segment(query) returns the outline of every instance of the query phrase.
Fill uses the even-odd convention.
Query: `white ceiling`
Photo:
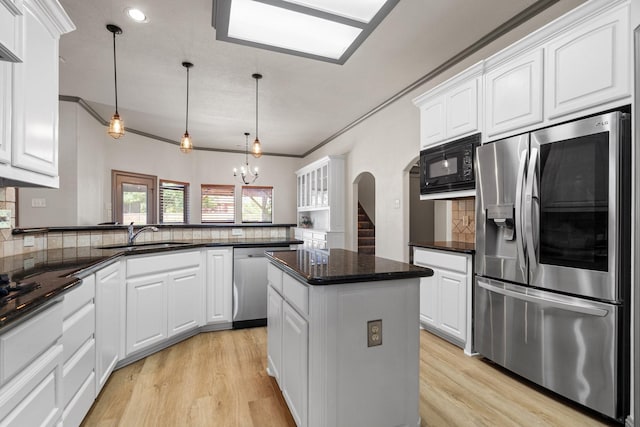
[[[264,76],[259,85],[259,135],[265,152],[292,155],[302,155],[426,74],[532,4],[536,0],[402,0],[343,66],[219,41],[211,24],[212,0],[190,0],[186,2],[170,0],[59,0],[78,29],[62,37],[60,45],[60,94],[82,98],[107,121],[113,113],[114,98],[112,36],[105,27],[109,22],[120,26],[124,32],[116,39],[117,47],[119,112],[128,127],[178,142],[185,129],[186,71],[180,64],[186,60],[195,64],[190,73],[190,105],[189,131],[196,147],[229,150],[244,150],[244,132],[255,133],[255,81],[250,74],[258,72]],[[134,22],[124,15],[125,7],[140,7],[150,20],[143,24]]]

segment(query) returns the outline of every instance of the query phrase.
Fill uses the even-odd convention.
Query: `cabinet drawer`
[[[63,407],[67,406],[76,393],[87,379],[94,371],[95,361],[95,340],[91,337],[68,362],[64,364],[63,373]]]
[[[299,311],[304,315],[308,315],[309,307],[309,294],[308,287],[290,276],[284,273],[283,278],[283,293],[286,300]]]
[[[192,251],[161,255],[154,255],[128,259],[126,266],[127,278],[145,274],[152,274],[185,268],[199,267],[201,262],[201,256],[200,251]]]
[[[275,289],[282,294],[283,280],[283,274],[282,270],[281,270],[270,263],[268,266],[267,271],[268,283]]]
[[[92,371],[89,376],[72,399],[64,409],[62,417],[63,426],[79,426],[87,413],[88,413],[95,399],[95,375]]]
[[[52,306],[0,336],[0,383],[3,383],[25,368],[38,356],[55,343],[62,334],[62,318],[63,308],[61,303],[57,302]]]
[[[85,305],[85,306],[63,322],[63,333],[61,343],[63,346],[63,359],[65,363],[75,354],[82,345],[94,335],[95,329],[95,304]]]
[[[61,367],[62,346],[55,345],[31,364],[16,378],[0,390],[0,418],[3,426],[52,426],[59,421],[61,411],[62,372]]]
[[[456,255],[452,253],[443,252],[441,251],[429,250],[414,248],[414,264],[421,266],[433,267],[440,268],[452,271],[457,271],[463,273],[467,273],[467,257],[463,255]]]
[[[66,319],[85,305],[93,300],[95,296],[95,277],[92,275],[83,279],[82,283],[78,285],[64,296],[63,307],[64,318]]]

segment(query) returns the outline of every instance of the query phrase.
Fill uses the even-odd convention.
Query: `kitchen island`
[[[266,252],[271,262],[268,271],[268,373],[275,378],[298,426],[419,426],[419,278],[433,275],[432,270],[400,262],[340,249],[320,250],[301,249],[294,251]]]

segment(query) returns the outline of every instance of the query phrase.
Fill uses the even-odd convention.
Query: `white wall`
[[[60,128],[65,137],[61,139],[60,156],[66,164],[60,166],[61,186],[59,190],[20,189],[20,227],[58,226],[63,225],[94,225],[101,222],[111,221],[111,170],[119,170],[154,175],[161,179],[189,182],[191,186],[190,206],[192,215],[190,223],[200,223],[200,184],[236,184],[236,193],[240,195],[241,185],[234,179],[232,169],[244,163],[244,154],[194,150],[188,155],[182,154],[177,146],[128,132],[122,139],[115,140],[108,136],[104,127],[75,102],[60,102]],[[299,168],[301,159],[263,155],[260,159],[250,159],[250,165],[259,167],[260,177],[254,185],[273,186],[273,223],[296,223],[296,189],[295,170]],[[46,193],[48,208],[31,208],[31,197],[40,197],[41,191]],[[194,140],[197,147],[197,135]]]

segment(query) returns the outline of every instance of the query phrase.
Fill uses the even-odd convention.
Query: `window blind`
[[[242,186],[242,222],[268,223],[272,223],[273,191],[273,187],[261,186]]]
[[[203,223],[210,222],[229,222],[233,223],[235,220],[235,186],[231,185],[211,185],[203,184],[201,187],[201,220]]]
[[[171,223],[178,224],[182,223],[186,224],[189,223],[190,216],[189,207],[189,184],[183,182],[160,180],[159,202],[160,208],[160,215],[159,222],[165,224]]]

